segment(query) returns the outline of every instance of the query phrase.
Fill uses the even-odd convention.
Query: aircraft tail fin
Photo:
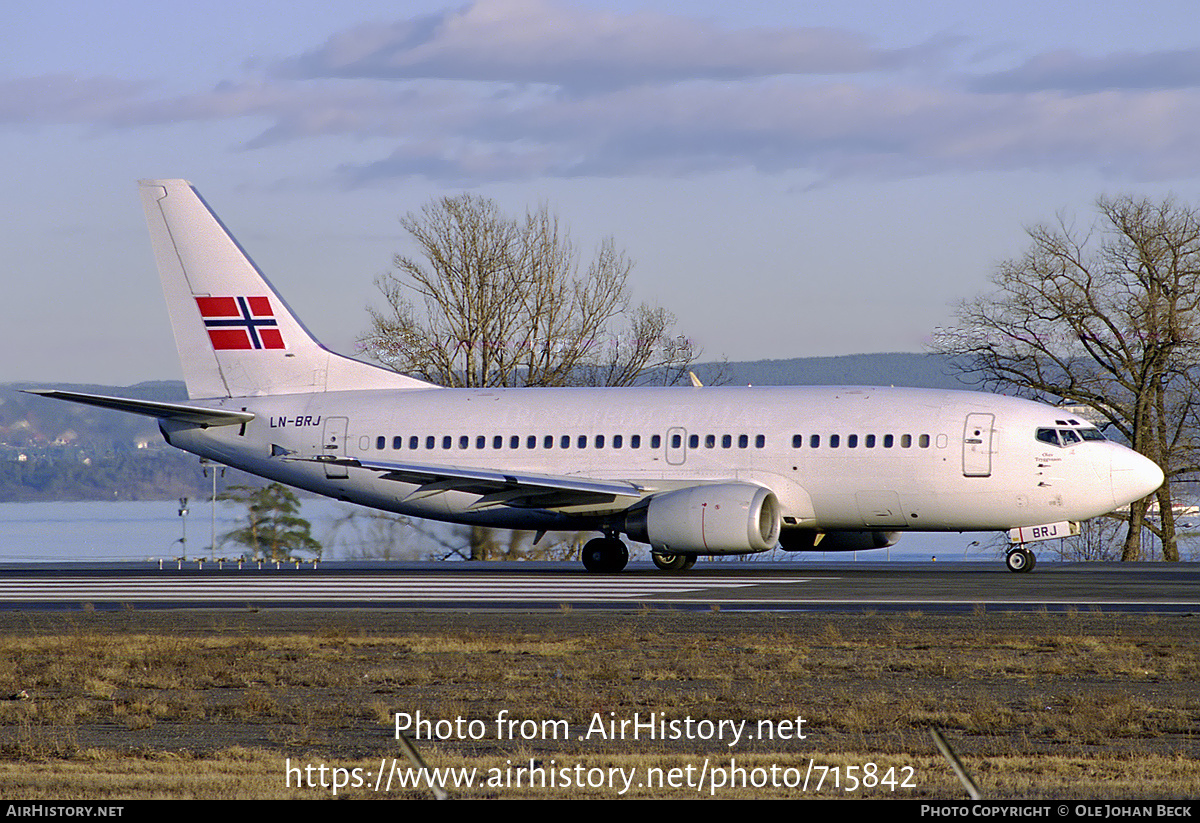
[[[336,354],[325,348],[305,328],[194,188],[184,180],[146,180],[139,183],[154,251],[189,394],[191,398],[283,394],[386,388],[431,388],[430,384]]]

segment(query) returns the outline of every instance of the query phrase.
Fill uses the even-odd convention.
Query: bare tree
[[[1126,196],[1098,201],[1099,218],[1093,227],[1081,234],[1061,216],[1056,226],[1040,226],[1027,230],[1032,243],[1023,256],[1001,264],[993,278],[997,291],[960,305],[961,328],[940,331],[935,346],[990,389],[1014,389],[1038,399],[1086,405],[1104,420],[1135,450],[1159,463],[1167,478],[1157,494],[1159,518],[1146,519],[1150,497],[1134,503],[1124,517],[1128,526],[1121,555],[1124,560],[1141,559],[1143,525],[1161,539],[1164,559],[1179,559],[1172,505],[1173,483],[1196,473],[1200,456],[1196,439],[1196,378],[1200,376],[1196,332],[1200,316],[1200,212],[1170,199],[1159,202]]]
[[[394,271],[375,280],[386,305],[381,309],[370,307],[371,325],[358,342],[360,351],[398,371],[449,387],[530,387],[668,385],[681,381],[699,353],[689,339],[674,332],[675,317],[660,307],[630,304],[627,285],[632,263],[611,238],[605,239],[585,267],[568,231],[545,205],[518,218],[508,218],[494,201],[470,193],[434,200],[417,213],[409,213],[399,220],[420,254],[395,256]],[[521,532],[503,538],[482,526],[470,528],[471,558],[562,555],[578,549],[570,540],[531,548]]]
[[[633,264],[610,238],[602,242],[587,268],[581,267],[578,250],[559,220],[544,206],[516,220],[505,216],[494,201],[470,193],[436,200],[399,221],[420,251],[420,257],[395,256],[395,271],[376,279],[386,308],[370,308],[371,327],[359,340],[359,350],[395,369],[449,387],[633,385],[650,381],[672,383],[682,378],[698,353],[689,340],[673,333],[674,317],[663,308],[629,304],[628,279]]]

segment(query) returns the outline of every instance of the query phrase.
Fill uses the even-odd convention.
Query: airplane
[[[138,183],[189,397],[187,403],[165,403],[56,390],[33,390],[39,395],[154,417],[169,445],[277,482],[375,509],[447,522],[537,531],[599,531],[580,552],[587,571],[613,573],[624,569],[630,555],[621,535],[650,546],[655,565],[666,571],[689,570],[698,556],[741,555],[767,551],[854,551],[889,547],[905,532],[1002,530],[1065,525],[1104,514],[1153,493],[1165,478],[1156,463],[1106,438],[1089,422],[1053,406],[996,394],[892,387],[738,387],[693,385],[676,387],[463,389],[444,388],[329,351],[307,330],[188,181],[147,179]],[[1008,569],[1027,573],[1037,560],[1023,542],[1007,553]]]

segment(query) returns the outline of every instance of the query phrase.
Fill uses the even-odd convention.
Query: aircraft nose
[[[1113,452],[1111,459],[1111,479],[1114,501],[1119,507],[1149,495],[1160,487],[1164,480],[1164,473],[1156,463],[1130,449],[1122,448]]]

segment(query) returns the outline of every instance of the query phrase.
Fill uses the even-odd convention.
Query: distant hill
[[[156,381],[123,388],[95,385],[21,383],[0,386],[0,502],[84,500],[161,500],[185,496],[206,497],[211,483],[203,477],[197,457],[166,446],[154,419],[24,394],[22,388],[51,388],[169,402],[186,401],[186,391],[180,381]],[[225,482],[245,482],[234,479],[230,471]]]
[[[724,369],[728,385],[862,385],[952,389],[970,389],[975,387],[958,380],[946,356],[920,353],[878,353],[839,356],[701,364],[694,371],[706,384]]]
[[[150,418],[45,398],[23,393],[24,389],[49,388],[167,402],[183,402],[188,397],[182,381],[151,381],[126,387],[79,384],[21,383],[0,385],[0,445],[15,447],[60,444],[86,444],[90,448],[104,451],[163,443],[156,422]]]

